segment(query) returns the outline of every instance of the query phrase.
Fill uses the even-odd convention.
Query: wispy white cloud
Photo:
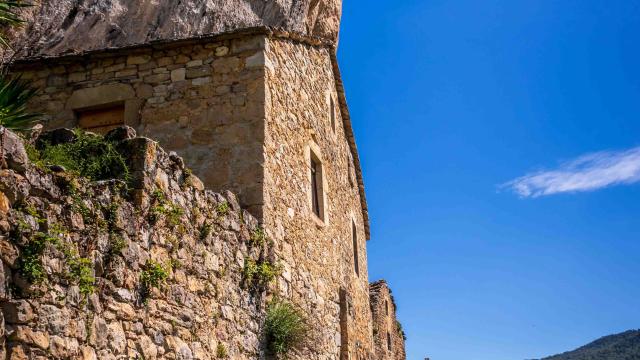
[[[500,186],[510,189],[522,197],[538,197],[561,193],[583,192],[596,190],[614,185],[640,182],[640,146],[624,151],[606,151],[587,154],[570,161],[561,164],[557,169],[534,172],[518,178]]]

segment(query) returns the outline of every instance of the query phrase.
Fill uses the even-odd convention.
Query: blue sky
[[[408,333],[408,359],[457,360],[518,360],[545,356],[572,349],[604,335],[640,327],[640,180],[640,142],[640,1],[590,0],[485,0],[481,1],[383,0],[345,0],[339,56],[362,161],[372,222],[372,240],[368,243],[371,280],[385,277],[392,285],[399,307],[399,315]]]

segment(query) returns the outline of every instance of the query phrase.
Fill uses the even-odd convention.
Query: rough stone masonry
[[[313,346],[292,357],[299,359],[376,359],[373,333],[375,320],[370,305],[366,244],[370,237],[369,217],[358,153],[336,57],[336,49],[340,11],[340,1],[270,1],[140,2],[95,0],[90,2],[62,1],[43,1],[29,11],[33,22],[14,37],[22,49],[15,55],[11,70],[41,89],[28,108],[43,115],[45,129],[82,127],[107,130],[115,126],[127,125],[181,157],[206,188],[219,193],[230,190],[237,195],[238,203],[254,216],[273,242],[270,253],[281,261],[284,270],[275,283],[274,292],[292,301],[314,317],[319,329]],[[238,352],[237,359],[254,358],[251,352]]]

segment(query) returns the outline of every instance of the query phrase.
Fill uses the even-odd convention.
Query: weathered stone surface
[[[19,50],[19,56],[57,55],[65,53],[125,46],[156,40],[175,40],[260,26],[267,26],[337,41],[341,14],[341,0],[222,0],[208,1],[190,0],[178,2],[172,1],[155,2],[134,0],[119,0],[115,1],[97,0],[84,1],[78,0],[45,0],[36,2],[36,6],[25,11],[25,17],[29,26],[13,31],[13,48]],[[137,56],[128,58],[128,64],[143,64],[150,60],[146,55]]]
[[[136,137],[131,128],[122,127],[112,131],[108,136],[125,157],[129,168],[141,174],[140,188],[128,190],[118,181],[91,182],[82,178],[74,178],[74,192],[63,191],[65,181],[27,162],[25,178],[10,170],[3,170],[0,186],[6,192],[28,180],[32,185],[19,208],[10,208],[0,218],[4,224],[0,237],[0,346],[7,349],[9,359],[117,359],[122,358],[211,359],[218,343],[224,343],[232,359],[254,359],[260,351],[260,328],[256,324],[262,316],[264,299],[262,291],[253,291],[243,285],[243,263],[237,263],[238,253],[243,251],[242,258],[257,260],[262,252],[247,250],[247,241],[258,226],[257,220],[241,208],[235,195],[229,192],[222,195],[206,190],[195,176],[187,174],[184,161],[174,152],[166,152],[150,139]],[[47,276],[43,283],[30,283],[19,276],[5,276],[14,270],[7,266],[18,266],[26,244],[40,230],[57,240],[50,242],[36,261]],[[78,278],[72,274],[72,266],[80,257],[88,261],[90,274],[95,274],[95,287],[90,294],[82,293]],[[151,260],[161,266],[166,277],[145,295],[141,289],[142,275]],[[234,310],[230,319],[218,317],[222,304]],[[213,257],[218,265],[211,270],[203,268]],[[86,217],[75,220],[68,214],[81,211]],[[227,209],[224,214],[217,210],[222,204]],[[7,286],[15,290],[10,293],[4,291]],[[220,270],[219,262],[224,263],[224,272]],[[119,249],[112,249],[117,239]],[[146,200],[137,203],[137,196]]]
[[[28,161],[27,154],[23,144],[18,135],[1,126],[0,127],[0,168],[8,168],[22,173],[26,168],[26,164]]]
[[[370,284],[370,299],[373,321],[373,329],[375,350],[378,360],[406,360],[404,332],[397,318],[395,301],[390,289],[385,280],[380,280]]]
[[[32,307],[26,300],[18,300],[14,301],[8,301],[0,303],[0,307],[5,317],[5,321],[10,324],[25,324],[34,319],[34,315]]]

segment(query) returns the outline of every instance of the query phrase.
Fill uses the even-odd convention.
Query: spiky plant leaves
[[[0,0],[0,27],[4,30],[5,27],[12,26],[21,26],[25,21],[21,18],[19,12],[18,14],[19,9],[32,6],[32,4],[17,0]],[[3,31],[0,34],[0,44],[6,47],[10,47],[4,35]]]
[[[19,78],[10,78],[2,72],[0,72],[0,125],[17,132],[25,131],[31,129],[39,117],[39,114],[30,113],[27,109],[27,103],[35,94],[37,90],[30,87],[28,83]]]

